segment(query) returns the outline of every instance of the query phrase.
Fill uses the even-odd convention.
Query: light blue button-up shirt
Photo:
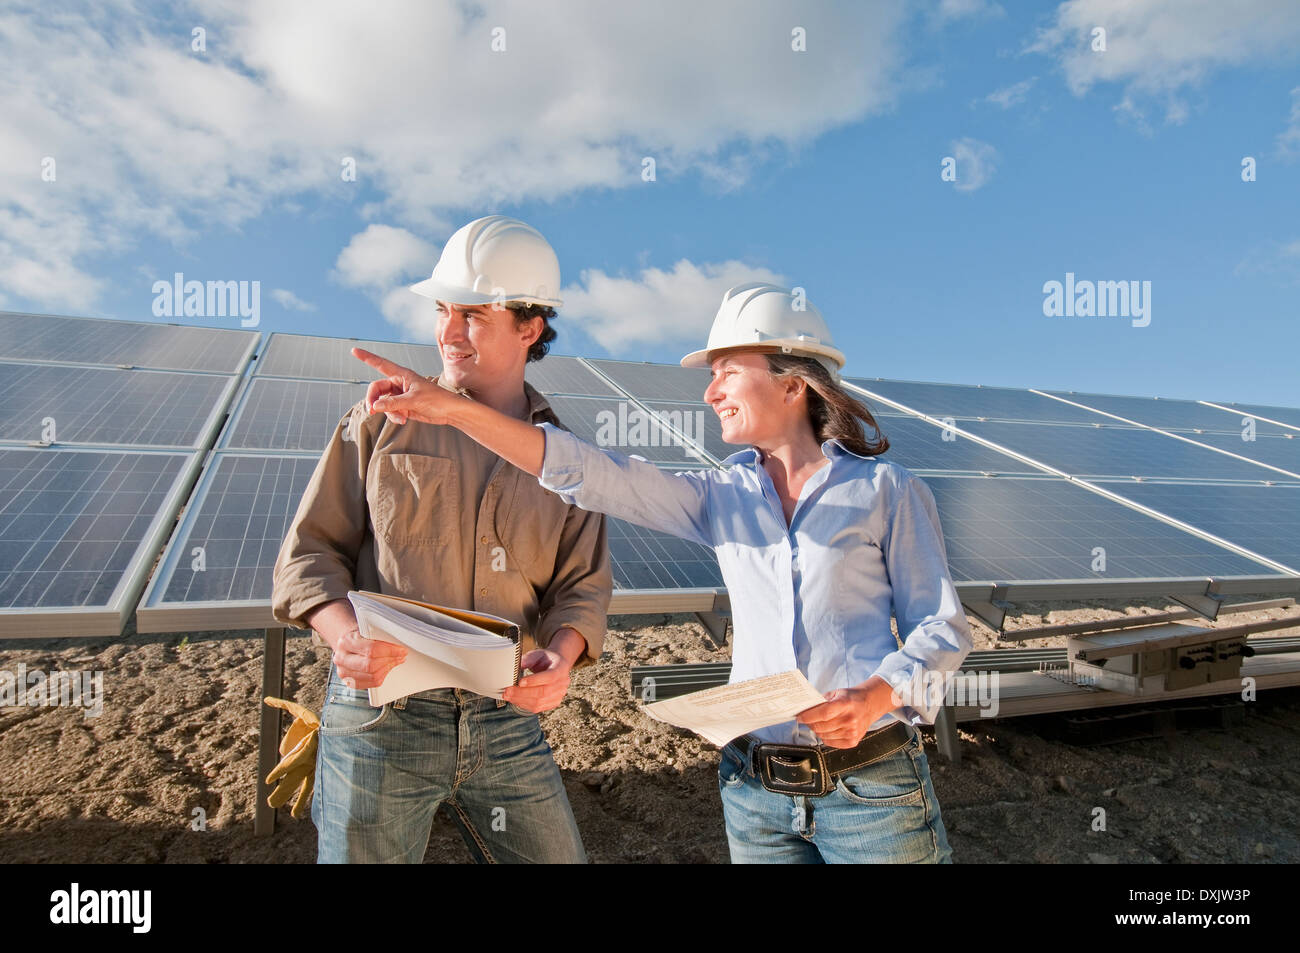
[[[942,704],[945,673],[955,672],[973,645],[965,615],[947,569],[946,551],[933,494],[921,479],[899,465],[852,453],[834,439],[821,444],[829,463],[808,478],[788,526],[780,500],[755,448],[727,457],[728,469],[669,473],[650,463],[596,447],[544,423],[546,446],[541,483],[574,504],[703,544],[715,550],[730,597],[734,631],[731,682],[798,669],[820,693],[856,686],[879,674],[905,703],[870,726],[879,729],[895,719],[913,724],[933,722]],[[754,732],[766,742],[817,744],[811,730],[792,721]],[[898,623],[899,640],[891,632],[891,609]]]

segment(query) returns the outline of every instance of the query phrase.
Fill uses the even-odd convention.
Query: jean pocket
[[[720,785],[725,788],[737,787],[744,782],[747,764],[743,756],[734,745],[729,744],[723,747],[718,772]]]
[[[835,789],[840,796],[852,803],[885,807],[900,806],[921,802],[923,795],[922,782],[910,751],[906,747],[880,761],[854,772],[841,775],[836,779]]]
[[[322,723],[319,729],[320,734],[326,736],[341,736],[361,734],[372,730],[384,722],[392,710],[391,704],[386,704],[378,709],[370,705],[367,690],[357,690],[331,685],[322,714]]]

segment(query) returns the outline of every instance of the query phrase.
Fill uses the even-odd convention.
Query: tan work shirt
[[[271,605],[277,621],[306,629],[305,613],[322,603],[346,597],[350,589],[368,590],[494,614],[520,623],[527,647],[547,646],[560,627],[572,627],[587,640],[587,653],[576,665],[589,664],[601,653],[612,584],[604,516],[575,507],[540,486],[537,479],[491,453],[455,428],[412,421],[396,426],[383,414],[367,415],[362,400],[342,418],[319,462],[277,557]],[[561,425],[543,396],[525,383],[531,422]]]

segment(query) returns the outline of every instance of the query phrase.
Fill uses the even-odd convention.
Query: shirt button
[[[479,593],[481,595],[486,596],[488,592],[489,591],[485,588],[480,588]]]
[[[480,537],[480,542],[485,545],[488,543],[488,536],[484,535]]]

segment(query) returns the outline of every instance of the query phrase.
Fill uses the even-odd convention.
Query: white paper
[[[824,697],[813,688],[800,671],[790,671],[708,689],[645,705],[644,710],[655,719],[693,731],[719,747],[739,736],[757,729],[789,721],[796,715],[825,701]]]
[[[357,616],[360,633],[365,637],[405,646],[409,650],[405,661],[393,668],[379,687],[368,689],[370,705],[379,707],[398,698],[435,688],[464,688],[484,696],[500,699],[502,690],[516,682],[516,646],[512,640],[443,614],[398,600],[390,600],[380,595],[353,593],[348,594]]]

